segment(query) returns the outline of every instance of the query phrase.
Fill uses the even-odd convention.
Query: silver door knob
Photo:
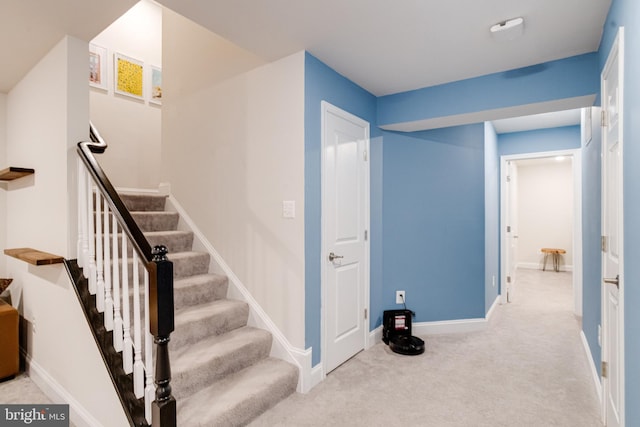
[[[617,276],[614,278],[603,278],[604,283],[611,284],[615,285],[618,289],[619,287],[619,275],[615,275]]]
[[[332,252],[330,252],[329,257],[328,255],[329,261],[334,261],[336,259],[345,258],[342,256],[336,255]]]

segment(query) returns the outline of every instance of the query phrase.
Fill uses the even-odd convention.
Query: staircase
[[[192,251],[194,235],[189,231],[178,231],[178,213],[164,211],[166,196],[149,194],[120,194],[121,198],[151,245],[165,245],[168,249],[168,259],[173,262],[174,275],[175,327],[169,346],[171,361],[172,392],[177,402],[177,424],[182,427],[201,426],[243,426],[296,390],[298,369],[287,362],[269,357],[272,341],[272,335],[267,331],[247,326],[249,307],[245,302],[226,298],[228,283],[227,277],[209,272],[210,257],[208,253]]]

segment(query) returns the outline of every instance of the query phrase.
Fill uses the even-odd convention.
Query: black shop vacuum
[[[425,344],[423,340],[412,335],[412,317],[415,313],[407,309],[405,304],[404,310],[387,310],[383,312],[383,340],[393,352],[405,355],[418,355],[424,353],[425,348]]]

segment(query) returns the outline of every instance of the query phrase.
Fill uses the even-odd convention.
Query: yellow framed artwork
[[[114,53],[114,73],[115,77],[114,92],[120,94],[140,99],[144,99],[143,72],[144,69],[142,61],[118,53]]]

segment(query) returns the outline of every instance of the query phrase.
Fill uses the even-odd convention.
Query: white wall
[[[561,266],[572,267],[573,261],[572,243],[573,233],[573,181],[571,160],[567,158],[562,162],[553,161],[541,164],[536,160],[528,160],[518,161],[518,230],[519,238],[518,261],[519,266],[533,268],[540,268],[543,258],[540,249],[544,247],[559,248],[565,249],[567,253],[563,256]],[[551,257],[546,266],[552,268]]]
[[[304,350],[304,52],[261,66],[262,60],[196,25],[172,12],[164,14],[164,49],[163,179],[171,184],[172,192],[213,245],[293,346]],[[283,219],[282,200],[293,200],[296,204],[296,219]]]
[[[6,152],[6,107],[7,95],[3,93],[0,93],[0,170],[10,166],[7,161]],[[0,252],[6,248],[6,235],[7,231],[6,224],[6,191],[8,183],[0,182]],[[6,262],[5,257],[0,255],[0,277],[6,277]]]
[[[7,191],[7,228],[6,243],[8,247],[31,247],[71,258],[75,257],[76,234],[75,203],[76,142],[88,138],[88,88],[86,75],[88,51],[88,43],[66,36],[9,92],[7,100],[7,162],[13,165],[35,168],[35,175],[10,182]],[[30,375],[57,391],[57,396],[72,400],[72,419],[77,426],[92,422],[96,425],[126,425],[126,420],[85,320],[69,279],[62,265],[35,267],[7,256],[7,273],[15,279],[10,289],[12,301],[26,321],[24,349],[31,361]],[[81,409],[88,418],[78,419]]]
[[[93,43],[107,49],[107,91],[91,87],[90,98],[91,120],[110,146],[98,159],[114,186],[136,188],[157,188],[159,183],[161,158],[161,107],[144,101],[125,96],[114,94],[114,77],[113,54],[117,52],[142,61],[147,65],[162,67],[162,7],[150,1],[142,0],[91,41]],[[144,78],[148,79],[149,75],[145,74]]]

